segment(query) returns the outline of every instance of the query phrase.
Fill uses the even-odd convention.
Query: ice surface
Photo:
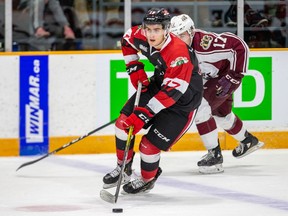
[[[288,149],[276,150],[268,150],[262,149],[240,159],[236,159],[232,156],[231,151],[223,151],[225,173],[205,175],[198,173],[196,162],[207,152],[200,151],[194,152],[162,152],[160,165],[163,171],[154,188],[150,193],[143,195],[120,195],[117,204],[107,203],[100,198],[99,194],[102,187],[102,179],[105,174],[115,168],[116,164],[115,154],[71,155],[55,155],[16,171],[15,170],[22,164],[40,157],[0,157],[0,216],[7,216],[80,216],[113,215],[118,214],[136,216],[188,215],[195,216],[241,216],[245,215],[254,216],[288,216]],[[140,162],[139,153],[136,153],[133,167],[139,176]],[[123,213],[112,213],[112,208],[123,208]],[[109,189],[110,193],[115,193],[115,189]]]

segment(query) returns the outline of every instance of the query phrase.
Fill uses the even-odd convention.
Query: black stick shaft
[[[128,135],[125,147],[123,159],[123,163],[122,164],[120,173],[119,178],[117,184],[115,195],[114,194],[115,199],[115,203],[117,203],[117,202],[119,195],[121,185],[123,176],[124,169],[126,164],[128,153],[130,146],[133,135],[132,135],[134,128],[133,126],[130,126]],[[142,88],[142,83],[140,82],[139,81],[138,86],[135,99],[134,108],[138,106],[139,104],[140,97]]]
[[[116,121],[116,119],[109,122],[99,127],[76,139],[71,141],[71,142],[65,144],[57,149],[53,150],[55,151],[50,152],[43,156],[35,160],[27,162],[18,167],[16,171],[17,171],[23,167],[33,164],[43,159],[60,151],[80,141],[98,131],[108,126]]]

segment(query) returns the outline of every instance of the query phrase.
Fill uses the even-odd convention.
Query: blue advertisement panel
[[[46,154],[48,151],[48,86],[48,56],[20,56],[20,93],[19,91],[20,99],[20,156],[29,155]]]

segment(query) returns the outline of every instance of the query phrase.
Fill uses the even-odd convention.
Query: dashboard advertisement
[[[0,54],[0,67],[6,70],[1,70],[0,91],[1,112],[0,117],[0,139],[6,143],[11,141],[19,143],[19,155],[31,155],[48,153],[51,138],[75,137],[80,136],[117,118],[120,110],[126,101],[135,91],[129,80],[121,51],[104,52],[96,51],[84,53],[39,53],[35,54],[15,53],[8,55]],[[244,77],[241,85],[234,94],[234,101],[233,110],[244,122],[247,128],[252,131],[268,132],[287,131],[288,125],[288,115],[285,114],[288,109],[288,103],[285,95],[288,91],[288,75],[286,68],[288,51],[251,51],[248,70]],[[98,132],[96,136],[113,136],[115,132],[112,124]],[[145,65],[145,70],[149,76],[153,74],[154,67],[141,55],[141,60]],[[197,133],[196,127],[192,126],[188,133]]]

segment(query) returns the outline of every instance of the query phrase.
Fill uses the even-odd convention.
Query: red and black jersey
[[[196,29],[191,47],[193,48],[195,52],[199,62],[199,67],[201,72],[206,79],[215,78],[224,76],[227,73],[232,71],[234,76],[240,78],[244,77],[243,73],[247,71],[249,55],[249,49],[246,43],[239,37],[232,33],[226,32],[218,34],[211,32],[207,32],[202,30]]]
[[[140,52],[154,65],[155,69],[153,78],[155,79],[159,89],[158,93],[149,101],[147,105],[150,110],[156,114],[163,109],[173,106],[185,110],[190,110],[198,105],[193,102],[193,96],[195,95],[195,91],[202,92],[203,87],[201,75],[199,75],[197,59],[193,50],[178,38],[172,34],[169,34],[160,51],[149,45],[142,29],[141,26],[134,26],[124,34],[122,42],[122,52],[124,57],[125,63],[128,68],[130,64],[136,65],[140,58],[138,54]]]

